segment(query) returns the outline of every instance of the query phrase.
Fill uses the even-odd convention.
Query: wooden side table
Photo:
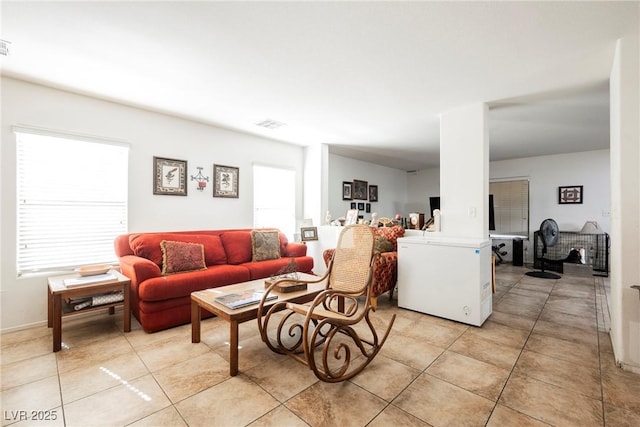
[[[48,277],[48,284],[47,298],[48,304],[48,327],[53,328],[53,352],[61,351],[61,337],[62,317],[74,315],[107,308],[110,314],[114,314],[116,306],[123,305],[124,332],[130,332],[131,328],[130,295],[130,279],[115,270],[111,270],[108,272],[116,277],[113,281],[96,283],[89,283],[82,285],[67,288],[64,283],[64,279],[79,278],[78,274]],[[87,308],[81,310],[75,311],[69,305],[64,303],[65,299],[72,298],[87,297],[107,293],[114,291],[122,291],[124,299],[120,301]]]

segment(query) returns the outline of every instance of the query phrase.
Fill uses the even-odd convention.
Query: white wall
[[[427,218],[430,216],[430,210],[429,197],[440,197],[440,169],[436,167],[427,169],[415,171],[407,174],[407,191],[408,195],[407,208],[408,212],[418,212],[425,213]]]
[[[489,179],[517,177],[525,177],[530,179],[530,237],[537,228],[545,218],[552,218],[557,221],[561,230],[570,231],[579,231],[587,220],[595,220],[606,232],[610,232],[610,178],[609,149],[584,152],[489,162]],[[439,195],[438,168],[432,168],[409,175],[408,180],[409,196],[408,205],[421,204],[428,207],[428,196]],[[558,205],[558,186],[584,185],[584,203],[575,205]],[[524,241],[526,261],[532,263],[532,242]],[[506,259],[511,259],[510,249]],[[508,241],[507,246],[512,247]]]
[[[11,130],[12,125],[23,125],[49,129],[65,133],[91,135],[127,141],[130,145],[129,170],[129,231],[217,229],[221,228],[250,227],[253,221],[252,166],[254,162],[296,170],[297,218],[302,218],[303,148],[189,121],[3,77],[1,81],[2,97],[1,158],[2,162],[1,181],[2,216],[1,221],[2,250],[0,294],[2,307],[1,328],[5,330],[44,321],[46,317],[46,278],[42,276],[16,279],[16,260],[15,137]],[[203,174],[212,176],[213,163],[239,167],[239,199],[213,198],[212,181],[204,192],[196,191],[196,181],[188,181],[188,197],[152,195],[153,156],[188,160],[188,175],[196,174],[198,166],[204,167]]]
[[[393,218],[398,212],[406,217],[410,213],[406,210],[407,196],[407,173],[402,170],[381,166],[341,156],[329,154],[329,210],[333,219],[345,216],[346,212],[350,207],[350,202],[370,202],[363,200],[342,200],[342,181],[352,182],[354,179],[366,181],[371,185],[378,185],[378,202],[371,203],[371,212],[377,212],[379,217],[386,217]],[[370,221],[371,215],[363,212],[364,218]]]
[[[611,337],[616,361],[624,368],[640,374],[640,299],[637,291],[630,286],[640,284],[640,193],[640,173],[638,169],[640,162],[640,124],[638,120],[640,113],[640,80],[638,72],[640,62],[639,49],[640,40],[636,36],[618,40],[610,80],[611,156],[612,251],[611,274]]]
[[[610,182],[609,149],[585,152],[490,162],[490,179],[514,177],[528,177],[530,181],[530,235],[539,228],[540,223],[547,218],[554,218],[562,231],[579,231],[587,220],[595,220],[605,231],[610,232]],[[583,185],[583,203],[572,205],[558,205],[558,186]]]

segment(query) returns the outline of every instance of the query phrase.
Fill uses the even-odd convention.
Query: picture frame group
[[[342,181],[342,200],[367,200],[370,202],[378,202],[378,185],[369,185],[367,181],[354,179],[352,182],[346,181]]]
[[[188,192],[187,179],[188,164],[186,160],[182,160],[155,156],[153,158],[153,195],[168,195],[187,196]],[[213,197],[239,198],[239,168],[237,167],[213,164]],[[197,189],[200,190],[204,189],[209,178],[202,174],[202,167],[198,167],[198,175],[190,177],[192,181],[196,181]]]

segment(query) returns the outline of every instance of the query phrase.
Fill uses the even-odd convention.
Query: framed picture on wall
[[[353,199],[360,200],[367,200],[368,196],[368,181],[354,180],[353,183]]]
[[[353,190],[353,184],[350,182],[343,182],[342,185],[342,199],[345,200],[352,200],[353,198],[353,194],[352,196]]]
[[[357,203],[355,202],[351,202],[350,205],[350,209],[357,209]]]
[[[187,161],[157,157],[153,156],[153,163],[154,176],[153,181],[153,194],[160,195],[170,195],[187,196],[187,187],[186,183],[187,169]]]
[[[558,192],[558,204],[583,204],[583,186],[560,186]]]
[[[377,202],[378,200],[378,185],[369,185],[369,192],[368,190],[369,197],[369,201],[372,202]]]
[[[214,171],[213,182],[213,197],[239,198],[239,168],[230,166],[219,165],[213,164]]]
[[[357,203],[357,209],[360,211],[364,210],[365,206],[366,205],[362,202],[358,202],[360,203]]]

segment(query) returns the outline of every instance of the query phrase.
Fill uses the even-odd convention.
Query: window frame
[[[286,167],[269,164],[255,163],[252,164],[253,196],[253,217],[252,222],[254,228],[261,228],[265,227],[270,228],[278,228],[281,232],[285,234],[290,241],[293,241],[297,231],[296,228],[296,185],[297,173],[295,169]],[[259,215],[258,211],[264,207],[258,206],[256,198],[257,188],[256,168],[260,168],[277,170],[283,172],[291,173],[290,179],[291,178],[292,185],[291,189],[292,193],[293,201],[291,205],[291,211],[286,214],[290,217],[290,223],[287,227],[283,227],[277,224],[262,224],[259,220]],[[264,183],[261,179],[259,183]]]
[[[65,133],[35,127],[13,126],[12,130],[15,136],[16,193],[16,253],[15,264],[18,277],[43,273],[70,271],[82,265],[95,264],[117,264],[117,258],[113,249],[113,238],[128,231],[128,197],[130,144],[125,141],[86,135]],[[109,178],[96,179],[83,183],[79,180],[76,186],[62,188],[60,193],[50,192],[51,183],[41,184],[40,168],[43,164],[50,169],[68,167],[81,169],[85,165],[89,167],[108,168],[118,174],[113,186],[109,186]],[[82,147],[96,153],[95,161],[81,164],[73,163],[78,157],[69,154],[73,148],[85,143],[99,145]],[[61,152],[60,156],[53,159],[50,166],[33,152],[47,144],[57,144],[50,152]],[[85,212],[85,221],[77,221],[79,227],[73,228],[74,222],[68,212]],[[60,229],[70,230],[68,236],[61,237]],[[103,161],[104,157],[97,155],[106,153],[111,156],[107,162]],[[90,185],[93,192],[81,190]],[[38,163],[23,164],[24,160]],[[76,183],[67,178],[65,183]],[[78,197],[69,197],[74,191]],[[68,225],[74,229],[63,228]]]

